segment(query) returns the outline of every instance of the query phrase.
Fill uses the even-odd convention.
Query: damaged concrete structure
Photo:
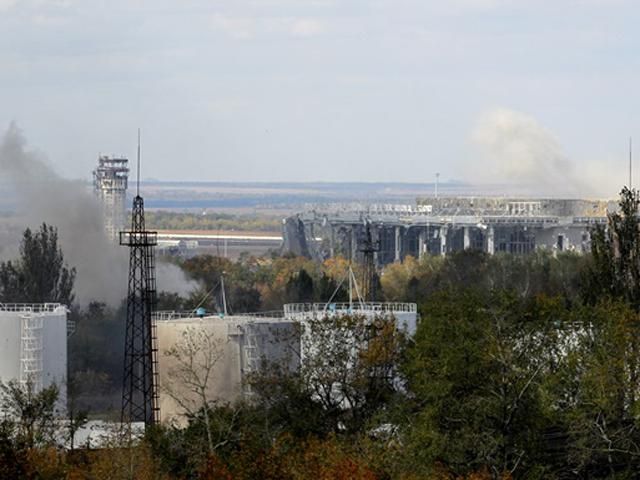
[[[569,199],[527,199],[483,197],[418,198],[415,205],[401,205],[379,204],[317,205],[284,220],[284,249],[293,253],[323,259],[339,255],[358,261],[362,258],[362,245],[369,232],[376,246],[375,263],[379,266],[401,260],[408,256],[421,258],[425,255],[442,255],[463,250],[481,250],[491,254],[501,252],[525,254],[540,248],[561,251],[587,252],[590,248],[590,232],[595,225],[607,222],[607,212],[617,208],[616,201]]]

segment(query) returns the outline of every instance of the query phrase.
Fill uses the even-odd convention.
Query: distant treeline
[[[281,217],[257,215],[238,215],[218,213],[204,213],[200,214],[164,211],[152,211],[146,213],[146,220],[148,228],[164,230],[227,230],[273,232],[279,232],[281,229]]]

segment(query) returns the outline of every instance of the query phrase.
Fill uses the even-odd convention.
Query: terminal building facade
[[[339,255],[357,261],[362,260],[367,243],[373,247],[376,266],[380,266],[402,260],[409,255],[420,259],[426,255],[443,255],[464,250],[482,250],[489,254],[504,252],[514,254],[526,254],[538,249],[546,249],[556,252],[569,251],[582,253],[590,250],[590,234],[595,225],[607,223],[607,212],[616,210],[615,201],[567,199],[515,199],[484,197],[433,197],[418,199],[415,205],[357,205],[316,205],[284,220],[284,250],[300,255],[321,259]]]

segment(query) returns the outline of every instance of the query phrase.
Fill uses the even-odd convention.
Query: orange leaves
[[[335,256],[337,257],[332,257],[325,260],[322,265],[322,271],[323,273],[337,282],[339,282],[344,278],[349,267],[349,261],[343,257],[339,256]],[[353,268],[357,268],[359,265],[352,265]],[[356,273],[356,277],[359,278],[357,271]]]
[[[286,469],[292,480],[302,480],[312,478],[316,480],[374,480],[378,478],[373,470],[353,451],[346,445],[333,438],[325,440],[312,439],[303,443],[295,454],[287,457],[286,461],[288,465]]]
[[[234,478],[225,464],[215,455],[210,455],[207,460],[205,465],[201,469],[198,476],[199,480],[234,480]]]
[[[44,480],[51,479],[64,478],[67,467],[65,454],[54,448],[45,448],[41,449],[29,449],[26,453],[26,472],[29,477],[38,478]]]
[[[393,318],[375,318],[369,328],[375,331],[369,338],[365,349],[359,352],[361,360],[370,368],[379,367],[392,366],[396,364],[400,351],[402,339],[402,335],[396,328],[395,322]]]

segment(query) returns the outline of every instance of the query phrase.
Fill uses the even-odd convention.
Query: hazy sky
[[[587,164],[612,184],[625,178],[628,135],[637,136],[640,154],[640,2],[608,0],[341,0],[219,0],[215,1],[117,0],[0,0],[0,125],[3,129],[15,119],[33,147],[43,151],[61,175],[87,178],[99,153],[134,155],[137,126],[143,131],[143,177],[185,180],[340,180],[432,182],[436,171],[444,178],[470,179],[490,170],[491,155],[477,145],[478,122],[499,107],[525,120],[510,130],[527,123],[548,133],[578,173]],[[503,142],[492,132],[489,145]]]

